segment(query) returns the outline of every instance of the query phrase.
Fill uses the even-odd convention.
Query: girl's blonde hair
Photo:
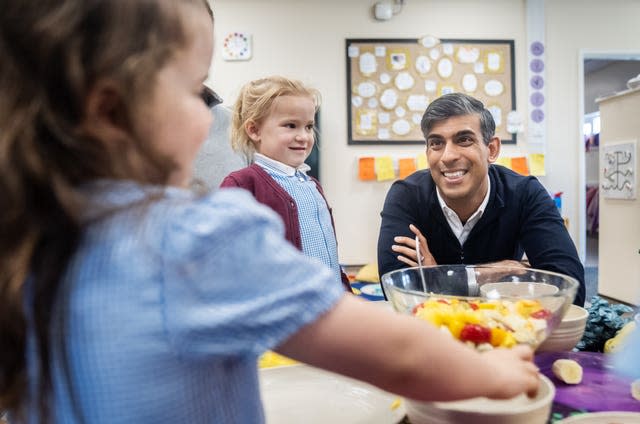
[[[235,151],[243,153],[249,162],[253,162],[253,157],[256,150],[254,143],[246,132],[245,126],[250,122],[260,125],[270,113],[276,98],[283,96],[302,96],[311,98],[315,105],[315,111],[319,108],[321,99],[319,91],[306,85],[299,81],[280,76],[272,76],[248,82],[242,88],[234,106],[231,129],[231,140],[232,146]]]
[[[49,422],[48,404],[52,388],[50,361],[54,347],[65,353],[66,340],[50,337],[52,328],[57,328],[56,334],[66,334],[64,323],[51,321],[54,302],[65,270],[80,241],[82,232],[79,216],[85,202],[78,189],[83,183],[100,178],[126,179],[163,184],[175,165],[171,160],[153,152],[146,140],[139,140],[131,123],[138,105],[151,94],[155,86],[157,74],[176,52],[191,41],[184,5],[201,8],[213,18],[206,0],[55,0],[0,0],[0,198],[0,227],[3,233],[0,242],[0,411],[10,410],[18,421],[25,419],[27,403],[43,422]],[[80,131],[86,118],[85,105],[92,88],[103,79],[109,81],[118,93],[117,121],[128,135],[119,146],[113,147]],[[33,323],[40,375],[35,402],[27,401],[27,307],[32,313],[29,320]],[[25,283],[28,277],[30,283],[28,299]]]

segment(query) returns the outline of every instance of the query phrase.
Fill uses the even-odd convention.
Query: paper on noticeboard
[[[391,180],[395,178],[395,174],[393,166],[393,159],[389,156],[376,157],[376,168],[377,172],[376,173],[378,181],[382,181]]]
[[[402,158],[398,160],[399,172],[399,179],[403,179],[410,175],[416,171],[416,164],[414,158]]]
[[[529,154],[529,162],[531,175],[538,176],[546,176],[545,169],[545,155],[537,153],[538,154]]]
[[[375,157],[360,157],[359,160],[358,175],[359,179],[364,181],[375,180]]]
[[[511,160],[512,170],[522,175],[528,176],[530,174],[528,166],[526,157],[512,157]]]
[[[495,164],[503,166],[509,168],[510,170],[512,166],[511,163],[511,158],[509,157],[498,157],[495,162]]]
[[[419,170],[428,169],[429,167],[425,153],[421,153],[416,156],[417,165],[417,169]]]

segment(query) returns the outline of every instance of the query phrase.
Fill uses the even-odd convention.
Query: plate
[[[574,415],[556,422],[556,424],[627,424],[640,423],[640,413],[626,412],[601,412],[599,413],[589,413]]]
[[[384,391],[366,383],[316,368],[301,364],[292,366],[263,369],[259,370],[261,393],[267,424],[323,424],[330,423],[353,424],[397,424],[405,415],[404,401],[398,396]]]
[[[367,283],[355,282],[351,283],[351,287],[357,290],[357,294],[362,298],[373,301],[384,301],[384,296],[381,285],[378,283]]]
[[[384,295],[381,286],[378,284],[369,284],[365,286],[364,286],[360,289],[362,293],[366,294],[370,296],[378,297],[382,298]]]

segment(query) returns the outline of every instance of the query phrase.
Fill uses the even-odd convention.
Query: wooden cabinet
[[[600,159],[599,224],[599,256],[598,293],[625,302],[635,304],[640,303],[640,199],[620,199],[608,198],[602,187],[605,182],[603,170],[605,164],[604,158],[611,146],[636,140],[635,155],[635,168],[630,179],[636,186],[636,198],[640,195],[638,188],[638,157],[640,142],[640,89],[624,91],[598,100],[600,110],[601,124],[599,155]]]

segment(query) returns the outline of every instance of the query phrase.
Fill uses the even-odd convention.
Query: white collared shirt
[[[464,225],[462,223],[458,215],[454,210],[447,206],[438,189],[436,186],[436,191],[439,203],[442,209],[444,215],[452,231],[459,241],[460,245],[463,246],[471,231],[476,224],[481,218],[488,203],[491,189],[491,184],[488,174],[487,177],[487,191],[482,202],[478,208],[471,216]]]
[[[287,176],[292,176],[296,175],[296,172],[301,172],[306,178],[306,173],[311,169],[310,166],[304,163],[297,168],[295,168],[256,152],[254,155],[254,162],[260,166],[268,171],[270,169],[277,171]]]

